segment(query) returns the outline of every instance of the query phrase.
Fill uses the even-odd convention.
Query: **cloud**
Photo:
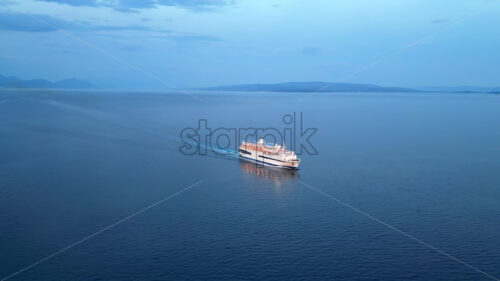
[[[436,20],[432,20],[431,23],[438,24],[443,23],[447,21],[446,19],[434,19]]]
[[[154,38],[163,39],[168,39],[177,41],[182,42],[192,42],[199,41],[218,42],[223,40],[217,37],[204,35],[195,34],[181,33],[172,33],[170,34],[166,34],[162,36],[154,36]]]
[[[88,6],[97,7],[98,5],[98,1],[96,0],[39,0],[37,1],[51,2],[55,3],[64,4],[72,6]]]
[[[140,11],[138,10],[125,7],[115,7],[114,10],[119,12],[128,13],[140,13]]]
[[[196,10],[207,10],[212,9],[218,7],[232,5],[237,1],[233,0],[157,0],[158,5],[172,6],[176,6],[189,9]]]
[[[63,29],[72,29],[76,28],[76,25],[70,22],[55,18],[50,16],[42,15],[35,15],[31,16],[27,14],[21,13],[16,13],[0,12],[0,30],[18,31],[31,32],[48,32],[56,30],[53,26]]]
[[[315,46],[309,46],[302,49],[302,54],[307,55],[317,55],[321,53],[322,52],[322,48]]]
[[[94,32],[93,34],[97,36],[103,36],[113,38],[123,38],[115,32],[126,31],[145,31],[153,33],[151,38],[172,40],[183,43],[201,41],[210,42],[216,42],[223,41],[219,38],[206,35],[181,32],[177,33],[169,30],[152,28],[144,25],[125,25],[121,26],[111,25],[98,25],[92,24],[86,21],[82,21],[72,22],[45,15],[33,15],[21,13],[16,13],[0,12],[0,30],[22,32],[35,32],[42,33],[55,31],[59,29],[77,32]],[[135,47],[125,46],[121,49],[129,51],[137,51]]]
[[[109,6],[113,6],[116,11],[130,13],[137,13],[141,12],[138,9],[156,8],[156,0],[121,0],[114,6],[110,4]]]
[[[115,26],[107,25],[89,25],[87,26],[80,26],[81,31],[82,30],[86,30],[93,31],[91,30],[98,31],[123,31],[127,30],[144,31],[151,30],[151,28],[146,26],[138,25]]]
[[[39,1],[50,2],[74,6],[85,6],[96,7],[100,6],[113,8],[116,11],[128,13],[137,13],[141,9],[147,9],[156,8],[159,6],[174,6],[198,11],[209,10],[219,7],[233,5],[237,0],[127,0],[109,1],[87,0],[36,0]]]
[[[33,15],[21,13],[16,13],[0,12],[0,30],[27,32],[50,32],[59,29],[81,31],[120,31],[133,30],[138,31],[151,30],[151,28],[146,26],[138,25],[115,26],[109,25],[93,25],[87,22],[82,22],[76,23],[67,21],[50,16],[44,15]]]
[[[5,1],[0,1],[0,6],[10,6],[16,4],[14,1],[8,0],[3,0]]]
[[[120,0],[118,5],[120,6],[132,8],[155,8],[157,3],[157,1],[153,0]]]

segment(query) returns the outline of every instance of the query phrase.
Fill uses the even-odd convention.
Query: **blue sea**
[[[489,280],[500,277],[500,95],[484,94],[417,93],[320,93],[299,101],[304,93],[272,93],[216,92],[194,93],[201,101],[178,93],[158,92],[0,91],[0,279],[17,280],[444,280]],[[202,119],[212,128],[290,128],[283,121],[285,115],[302,116],[302,126],[318,130],[309,140],[318,153],[301,153],[300,169],[295,171],[272,168],[241,160],[230,153],[182,154],[179,149],[183,144],[179,136],[184,128],[196,128]]]

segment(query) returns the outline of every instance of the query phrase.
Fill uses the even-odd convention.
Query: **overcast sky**
[[[26,0],[20,1],[0,0],[0,75],[17,76],[24,79],[39,78],[54,80],[72,77],[84,79],[104,88],[137,89],[160,89],[168,87],[126,64],[110,57],[118,58],[178,87],[191,87],[246,83],[266,83],[292,81],[334,81],[354,72],[345,82],[414,87],[439,85],[444,86],[466,85],[487,86],[500,86],[500,0],[355,0],[345,1],[323,0],[235,0],[231,1],[217,0],[104,0]],[[56,31],[56,27],[66,32]]]

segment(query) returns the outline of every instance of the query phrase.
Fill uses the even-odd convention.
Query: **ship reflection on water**
[[[247,174],[253,174],[258,176],[266,180],[272,181],[276,187],[278,187],[285,182],[290,180],[297,179],[299,175],[297,170],[286,169],[267,166],[250,162],[240,159],[240,166],[243,172]]]

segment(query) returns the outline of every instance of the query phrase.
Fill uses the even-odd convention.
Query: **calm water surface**
[[[500,96],[483,94],[389,94],[357,93],[319,94],[300,102],[295,101],[303,94],[273,93],[201,93],[202,103],[182,95],[162,93],[64,92],[3,92],[0,96],[0,279],[5,277],[131,214],[200,180],[201,184],[14,277],[10,280],[430,280],[491,280],[485,276],[415,241],[332,200],[300,183],[304,182],[389,224],[493,276],[500,278]],[[304,126],[319,129],[311,139],[319,155],[302,155],[301,170],[293,172],[257,166],[229,156],[207,155],[185,156],[179,152],[179,133],[183,127],[195,127],[200,119],[207,119],[210,127],[284,127],[282,116],[294,112],[303,114]]]

